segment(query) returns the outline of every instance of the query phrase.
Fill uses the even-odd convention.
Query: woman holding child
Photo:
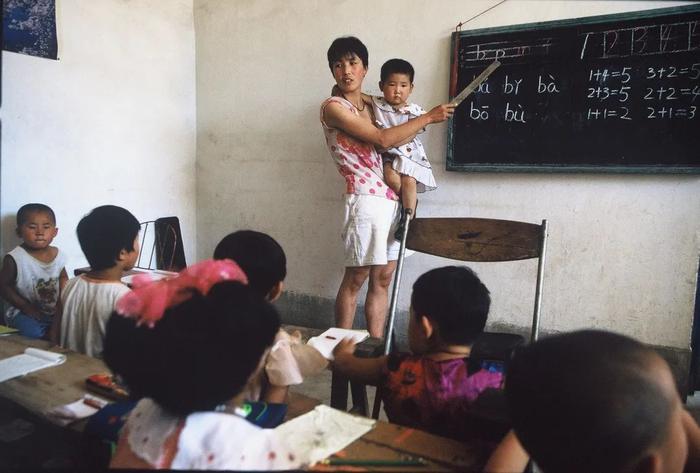
[[[321,107],[321,121],[329,151],[346,184],[345,197],[345,213],[342,234],[345,251],[345,270],[335,303],[335,322],[338,327],[352,328],[358,293],[369,277],[369,284],[365,305],[365,315],[370,336],[382,337],[388,304],[388,289],[398,256],[399,244],[393,238],[393,230],[399,215],[398,196],[385,184],[381,158],[375,147],[385,149],[408,141],[427,125],[444,121],[452,115],[454,107],[448,104],[439,105],[425,114],[397,127],[381,129],[374,126],[371,98],[362,94],[362,84],[368,69],[368,51],[364,44],[356,37],[341,37],[332,42],[327,54],[328,63],[335,81],[338,93],[324,101]]]

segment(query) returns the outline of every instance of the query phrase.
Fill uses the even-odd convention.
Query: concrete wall
[[[218,240],[233,229],[252,228],[268,232],[280,241],[289,256],[286,307],[292,320],[323,325],[332,322],[332,303],[343,271],[340,235],[343,184],[327,152],[318,118],[320,102],[328,96],[333,83],[326,61],[325,53],[333,38],[351,33],[362,39],[371,51],[365,91],[378,94],[379,65],[390,57],[405,57],[413,63],[417,72],[413,100],[427,107],[447,99],[450,35],[456,24],[497,3],[493,1],[411,0],[398,4],[386,1],[252,1],[194,0],[197,54],[198,257],[209,256]],[[546,217],[550,223],[550,243],[545,280],[542,327],[545,332],[597,327],[620,331],[657,345],[687,349],[689,345],[700,240],[700,180],[697,176],[449,173],[445,171],[446,126],[432,126],[424,139],[440,188],[420,198],[420,216],[475,216],[539,222]],[[464,28],[479,28],[671,6],[682,2],[509,1],[468,23]],[[492,324],[529,328],[534,290],[535,262],[472,265],[493,292]],[[424,271],[448,261],[420,255],[407,259],[400,310],[407,310],[411,282]]]
[[[187,259],[193,260],[195,249],[195,45],[192,0],[141,0],[134,2],[115,0],[84,1],[60,0],[56,2],[60,60],[55,61],[6,52],[2,52],[2,135],[0,212],[2,217],[2,253],[18,243],[14,234],[16,209],[23,204],[32,201],[44,202],[55,209],[60,230],[54,243],[69,254],[68,270],[86,265],[75,235],[75,228],[80,218],[95,206],[109,203],[126,207],[141,221],[168,215],[180,216]]]

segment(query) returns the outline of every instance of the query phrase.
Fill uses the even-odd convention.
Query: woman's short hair
[[[151,328],[146,325],[137,325],[136,320],[114,313],[108,321],[104,347],[104,360],[111,370],[123,378],[133,398],[148,397],[175,415],[186,415],[193,412],[210,410],[240,393],[259,365],[262,357],[271,344],[280,326],[279,317],[274,307],[265,301],[248,287],[237,282],[227,281],[214,285],[206,296],[196,292],[186,301],[167,310],[162,318]]]
[[[332,71],[333,63],[349,55],[357,55],[362,61],[365,68],[368,68],[368,51],[366,47],[358,38],[351,36],[336,38],[329,48],[327,54],[329,69],[330,67]]]

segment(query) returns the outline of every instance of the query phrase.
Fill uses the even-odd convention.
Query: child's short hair
[[[48,206],[44,204],[40,203],[29,203],[22,206],[18,209],[16,217],[17,227],[19,227],[26,222],[30,213],[39,212],[48,214],[55,226],[56,222],[55,212]]]
[[[133,243],[140,230],[140,222],[127,210],[118,206],[104,205],[94,209],[80,220],[77,227],[77,234],[81,248],[87,259],[90,266],[93,270],[107,269],[114,266],[121,251],[134,251]]]
[[[461,344],[471,344],[483,331],[487,318],[490,306],[490,293],[473,270],[465,266],[446,266],[429,271],[420,276],[414,283],[411,301],[414,310],[415,316],[426,316],[437,325],[441,339],[446,343]]]
[[[628,337],[604,331],[586,330],[550,337],[519,349],[510,365],[506,381],[506,393],[511,418],[517,437],[536,463],[546,472],[609,472],[622,471],[665,438],[673,406],[649,367],[656,357],[660,359],[652,349]]]
[[[327,55],[329,69],[330,67],[332,71],[333,63],[340,60],[345,56],[355,54],[361,59],[365,68],[368,68],[368,51],[366,47],[358,38],[351,36],[341,37],[334,40],[328,50]]]
[[[271,345],[280,325],[279,317],[274,307],[239,282],[225,281],[214,285],[205,297],[197,292],[189,299],[167,310],[159,321],[151,328],[146,324],[138,325],[137,320],[114,313],[108,321],[104,346],[104,360],[111,370],[122,377],[134,398],[150,397],[162,407],[175,415],[185,415],[198,411],[212,410],[239,393],[257,368],[266,349]]]
[[[387,61],[382,65],[380,73],[380,78],[381,82],[385,82],[388,78],[390,74],[396,73],[405,74],[409,76],[410,81],[411,85],[414,81],[414,68],[409,62],[402,59],[395,58]]]
[[[214,259],[233,259],[247,275],[250,287],[263,297],[267,296],[276,284],[285,279],[286,275],[286,256],[279,243],[267,234],[251,230],[242,230],[230,234],[223,238],[216,247],[213,255]]]

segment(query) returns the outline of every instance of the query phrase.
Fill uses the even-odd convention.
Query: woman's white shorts
[[[399,242],[394,239],[394,233],[399,221],[399,202],[390,200],[380,196],[345,194],[345,214],[342,233],[345,251],[345,267],[353,267],[379,265],[383,265],[390,261],[397,260],[400,246]]]

